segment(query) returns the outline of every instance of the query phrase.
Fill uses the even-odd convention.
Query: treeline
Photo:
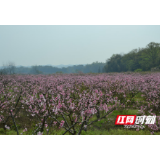
[[[13,65],[6,65],[3,69],[2,68],[0,73],[11,74],[45,74],[62,73],[100,73],[104,72],[103,68],[104,70],[105,63],[95,62],[91,63],[93,64],[81,65],[77,65],[66,67],[61,68],[50,66],[44,66],[38,65],[30,67],[26,67],[20,66],[22,67],[16,67]]]
[[[119,54],[115,54],[110,58],[106,61],[106,65],[104,67],[104,71],[107,72],[118,72],[135,71],[150,71],[152,67],[153,68],[155,67],[160,68],[160,43],[151,42],[144,48],[135,49],[126,54],[123,55]]]
[[[91,63],[93,64],[81,65],[77,65],[71,66],[60,68],[49,66],[33,66],[29,69],[28,73],[32,74],[36,74],[41,73],[45,74],[60,73],[77,73],[81,72],[86,73],[99,73],[103,72],[103,69],[105,65],[105,63],[95,62]]]
[[[151,42],[144,48],[134,49],[128,53],[123,55],[121,54],[116,54],[112,55],[112,57],[107,60],[106,63],[98,62],[97,61],[92,63],[93,64],[81,65],[77,65],[60,68],[51,66],[42,66],[22,67],[16,67],[13,63],[9,63],[1,69],[0,70],[0,74],[43,74],[64,73],[102,73],[107,72],[105,73],[112,72],[116,72],[137,71],[149,71],[153,68],[155,67],[160,69],[160,43]]]

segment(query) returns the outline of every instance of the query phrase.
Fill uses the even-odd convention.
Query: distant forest
[[[106,63],[94,62],[92,64],[82,65],[77,65],[60,68],[51,66],[44,66],[38,65],[30,67],[15,67],[13,63],[9,63],[9,64],[3,67],[3,69],[1,69],[1,75],[2,73],[5,74],[45,74],[62,73],[94,73],[101,73],[105,71],[103,71],[105,64]]]
[[[105,63],[93,62],[95,63],[84,65],[86,66],[82,65],[77,65],[66,67],[60,68],[49,66],[33,66],[30,68],[24,67],[20,67],[15,69],[15,73],[32,74],[44,74],[61,73],[80,73],[78,72],[88,73],[92,72],[93,73],[98,73],[102,72],[103,69],[105,65]]]
[[[51,66],[40,66],[40,65],[29,67],[17,67],[13,64],[15,63],[10,63],[7,65],[3,66],[0,70],[0,74],[43,74],[64,73],[99,73],[118,72],[122,72],[133,71],[137,72],[142,71],[150,71],[151,69],[156,67],[156,68],[160,69],[160,43],[151,42],[144,48],[134,49],[128,53],[123,55],[121,54],[113,54],[110,58],[106,60],[106,63],[98,62],[93,62],[92,64],[82,65],[77,65],[60,68]]]
[[[118,72],[135,71],[150,71],[152,68],[157,67],[155,68],[160,68],[160,43],[151,42],[144,48],[134,49],[128,53],[123,55],[119,54],[116,54],[112,55],[112,57],[107,60],[103,70],[106,72]]]

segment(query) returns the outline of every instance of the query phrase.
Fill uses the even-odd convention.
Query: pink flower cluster
[[[65,122],[62,120],[60,124],[60,127],[58,128],[62,128]]]

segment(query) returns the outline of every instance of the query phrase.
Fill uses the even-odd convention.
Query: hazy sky
[[[22,26],[24,25],[14,26],[15,25],[6,26],[0,25],[0,66],[8,62],[13,62],[17,65],[29,66],[34,65],[58,65],[62,64],[66,65],[71,64],[89,64],[96,61],[104,62],[114,54],[119,53],[127,53],[133,49],[146,47],[147,43],[154,42],[160,43],[160,25],[155,26],[153,25],[144,26],[135,25],[131,26],[127,25],[114,25],[116,26],[108,25],[77,25],[79,26],[73,25],[50,25],[52,26],[42,25],[44,26],[36,25],[34,26],[30,25]]]

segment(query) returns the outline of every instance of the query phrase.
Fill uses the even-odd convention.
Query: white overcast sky
[[[104,62],[114,54],[117,53],[126,53],[132,50],[132,49],[145,47],[148,43],[152,42],[156,42],[160,43],[160,26],[148,26],[146,25],[142,26],[130,25],[132,26],[106,25],[94,25],[90,26],[84,25],[67,25],[57,26],[53,25],[49,26],[38,26],[30,25],[32,26],[25,25],[15,26],[9,25],[11,26],[0,26],[0,49],[1,57],[0,61],[1,65],[10,61],[14,62],[17,65],[22,65],[26,66],[35,65],[58,65],[62,64],[66,65],[71,64],[88,64],[97,61]]]

